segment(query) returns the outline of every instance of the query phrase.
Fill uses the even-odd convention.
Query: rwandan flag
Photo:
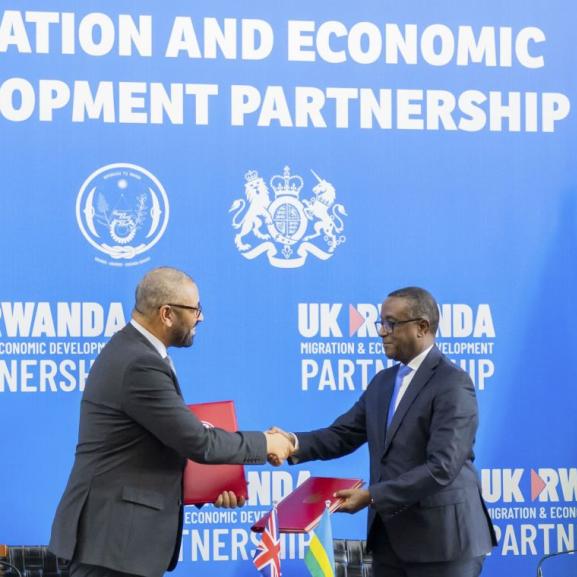
[[[319,524],[315,530],[311,532],[312,538],[310,542],[309,548],[305,556],[305,562],[310,572],[313,577],[335,577],[335,568],[333,548],[332,530],[330,516],[330,510],[326,508]]]

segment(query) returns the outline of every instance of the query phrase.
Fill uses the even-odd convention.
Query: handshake
[[[288,432],[276,427],[272,427],[264,432],[266,438],[267,448],[267,459],[269,463],[274,466],[280,466],[287,459],[294,454],[298,446],[297,437],[292,433]]]
[[[272,427],[263,433],[266,439],[267,455],[268,463],[274,466],[279,466],[294,453],[298,447],[298,441],[294,434],[275,427]],[[214,503],[215,507],[230,508],[242,507],[245,503],[245,498],[237,496],[233,491],[223,491]]]
[[[290,457],[295,454],[299,447],[298,443],[298,439],[294,433],[285,431],[277,427],[272,427],[264,432],[266,440],[268,463],[274,466],[280,466]],[[339,511],[350,513],[355,513],[365,508],[371,504],[372,498],[368,490],[359,488],[353,488],[351,489],[343,489],[335,492],[333,495],[341,500]],[[237,498],[232,491],[227,491],[222,494],[214,504],[218,507],[233,508],[238,506],[242,507],[245,501],[243,497]]]

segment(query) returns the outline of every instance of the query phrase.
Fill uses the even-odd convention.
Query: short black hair
[[[405,287],[389,293],[388,297],[405,298],[409,303],[410,314],[412,318],[422,318],[428,321],[431,333],[435,335],[437,331],[439,323],[439,311],[437,303],[434,297],[425,289],[418,287]]]

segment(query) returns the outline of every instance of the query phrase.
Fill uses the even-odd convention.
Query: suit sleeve
[[[176,391],[170,370],[161,359],[147,355],[137,359],[127,367],[122,384],[122,408],[133,419],[167,446],[173,449],[185,457],[201,463],[224,464],[260,464],[266,462],[266,442],[264,434],[260,432],[229,432],[216,428],[206,429],[197,417],[190,411]]]
[[[288,461],[292,464],[313,460],[329,460],[349,454],[355,450],[367,441],[365,404],[366,400],[366,393],[364,393],[351,409],[336,419],[329,427],[308,432],[296,432],[299,444],[299,451]]]
[[[436,395],[433,402],[429,437],[425,450],[425,463],[408,470],[395,478],[372,485],[369,489],[376,510],[385,515],[391,515],[399,512],[418,501],[439,491],[450,484],[460,472],[466,460],[471,459],[473,454],[473,446],[478,423],[477,403],[473,384],[466,373],[460,373]]]

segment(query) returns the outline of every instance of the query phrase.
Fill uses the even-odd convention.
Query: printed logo
[[[344,205],[335,203],[336,191],[334,186],[311,171],[317,182],[312,188],[313,196],[301,201],[299,197],[304,185],[304,179],[298,175],[291,175],[290,168],[286,165],[282,175],[275,175],[270,180],[270,185],[276,197],[271,201],[268,187],[264,179],[258,175],[258,171],[250,170],[245,175],[245,199],[241,198],[234,201],[229,211],[233,213],[232,225],[238,232],[235,236],[234,241],[237,248],[244,257],[251,260],[266,252],[270,265],[280,268],[297,268],[303,266],[309,253],[325,261],[333,255],[336,248],[347,239],[341,234],[345,228],[341,216],[347,216]],[[255,241],[263,241],[253,247]]]
[[[387,359],[382,340],[378,335],[375,324],[380,318],[381,303],[356,303],[300,302],[297,309],[297,323],[301,365],[301,390],[327,392],[365,390],[373,376],[384,368],[392,365],[392,359]],[[477,389],[483,392],[494,376],[496,369],[494,360],[496,335],[492,311],[489,304],[441,303],[439,307],[439,324],[436,346],[462,369],[468,372]]]
[[[548,503],[571,502],[577,502],[577,468],[548,468],[542,467],[537,469],[531,468],[528,472],[525,468],[491,469],[482,469],[482,479],[483,495],[487,503],[521,503],[538,501]]]
[[[76,216],[79,227],[83,235],[90,244],[116,261],[131,260],[147,251],[160,240],[166,228],[169,217],[169,205],[165,189],[157,178],[144,168],[132,164],[116,163],[99,168],[86,179],[79,191],[76,203]]]
[[[215,426],[210,422],[205,420],[201,420],[202,425],[207,429],[215,428]]]
[[[575,522],[577,518],[577,467],[557,467],[519,468],[494,468],[481,470],[481,479],[482,491],[498,540],[498,552],[503,556],[540,556],[562,551],[575,549]]]

